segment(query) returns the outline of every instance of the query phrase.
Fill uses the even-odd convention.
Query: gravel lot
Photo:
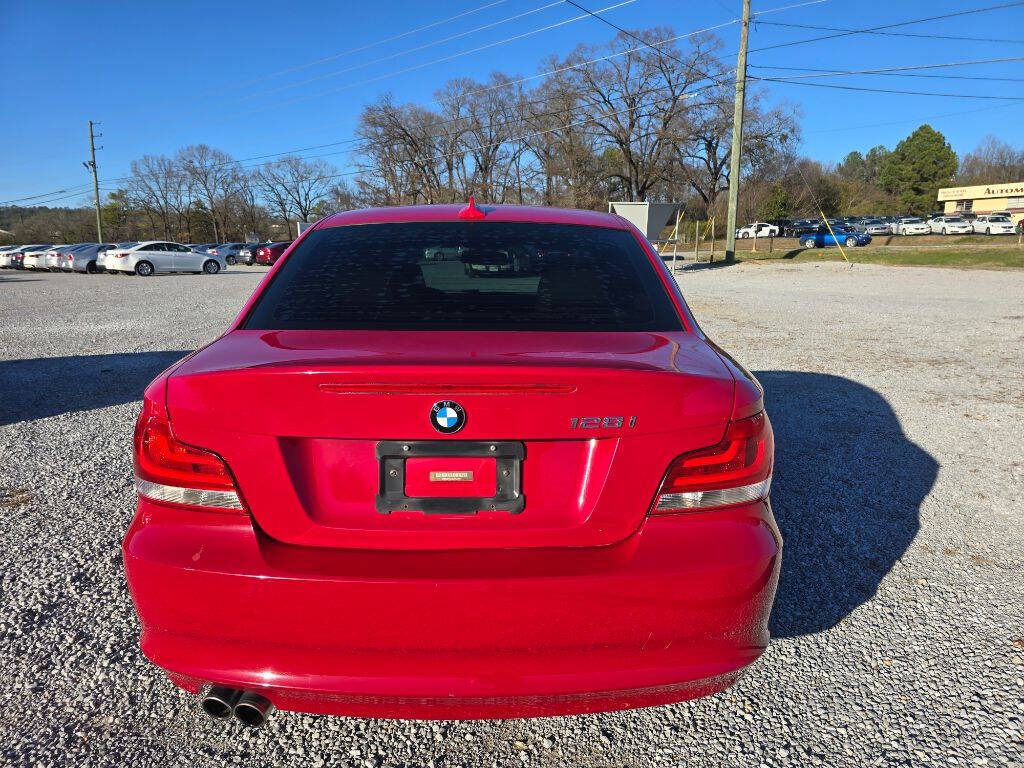
[[[13,765],[494,766],[1024,765],[1024,272],[754,263],[686,272],[679,279],[705,329],[756,373],[766,386],[779,453],[773,497],[787,545],[770,649],[743,680],[723,694],[698,702],[631,712],[569,718],[465,723],[389,722],[278,713],[257,733],[206,720],[193,698],[172,687],[137,651],[137,625],[123,578],[119,545],[132,513],[130,435],[143,385],[164,366],[219,333],[255,286],[261,272],[238,267],[218,276],[122,277],[0,272],[0,460],[0,763]]]

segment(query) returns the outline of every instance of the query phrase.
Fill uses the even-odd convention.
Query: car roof
[[[623,218],[614,214],[585,210],[513,205],[476,205],[485,215],[483,221],[500,222],[519,222],[580,225],[619,229],[627,229],[627,224]],[[318,228],[345,226],[354,224],[460,221],[458,214],[467,206],[463,203],[449,205],[426,205],[361,209],[331,215],[318,224]]]

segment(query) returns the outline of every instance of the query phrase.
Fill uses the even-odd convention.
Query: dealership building
[[[1024,218],[1024,182],[946,188],[939,189],[937,200],[944,204],[944,213],[948,215],[962,213],[972,213],[978,215],[996,212],[1008,212],[1015,223]]]

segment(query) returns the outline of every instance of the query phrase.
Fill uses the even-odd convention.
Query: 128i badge
[[[451,400],[443,400],[435,403],[432,407],[430,413],[430,421],[435,430],[443,434],[452,434],[462,429],[466,421],[466,416],[464,408],[456,402]]]
[[[570,429],[579,429],[610,428],[614,429],[627,427],[631,429],[635,427],[636,421],[636,416],[623,417],[623,416],[592,416],[588,417],[572,417],[570,420]]]

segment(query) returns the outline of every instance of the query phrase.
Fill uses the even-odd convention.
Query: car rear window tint
[[[554,224],[466,222],[421,222],[330,227],[311,231],[285,262],[258,300],[242,327],[261,330],[328,329],[626,331],[682,331],[682,325],[653,265],[630,231]]]

